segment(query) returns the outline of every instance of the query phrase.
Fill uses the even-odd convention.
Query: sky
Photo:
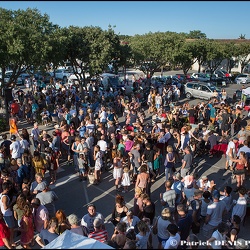
[[[187,33],[194,30],[199,30],[206,34],[207,38],[212,39],[237,39],[242,33],[246,39],[250,39],[250,28],[249,30],[250,18],[249,12],[250,6],[250,1],[0,1],[0,7],[7,9],[15,10],[19,9],[36,8],[43,14],[47,14],[53,24],[57,24],[61,27],[76,26],[97,26],[106,31],[111,24],[116,34],[125,35],[145,34],[149,32],[165,32],[169,31],[178,33],[182,32]]]

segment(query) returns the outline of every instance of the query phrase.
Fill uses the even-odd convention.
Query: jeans
[[[165,171],[166,181],[171,177],[172,177],[173,172],[172,174],[172,168],[165,167]],[[168,176],[169,173],[169,178]]]

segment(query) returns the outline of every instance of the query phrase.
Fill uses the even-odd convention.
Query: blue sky
[[[208,38],[219,39],[237,39],[241,34],[245,35],[246,39],[250,39],[250,17],[249,13],[250,5],[250,1],[113,1],[34,1],[0,1],[0,7],[13,10],[31,8],[36,8],[43,14],[48,14],[52,23],[57,24],[62,27],[75,26],[98,26],[105,30],[111,25],[117,34],[128,35],[142,34],[159,31],[164,32],[168,31],[189,33],[192,30],[199,30],[206,34]]]

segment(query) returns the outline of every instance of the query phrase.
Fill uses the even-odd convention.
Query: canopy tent
[[[60,235],[55,239],[44,247],[42,248],[45,249],[115,249],[108,245],[96,240],[74,233],[69,230],[66,230]]]

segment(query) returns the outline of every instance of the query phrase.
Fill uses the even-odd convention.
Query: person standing
[[[34,126],[31,130],[31,136],[33,141],[34,149],[36,150],[38,146],[39,142],[40,130],[38,128],[38,123],[36,122],[35,121]]]
[[[182,161],[181,172],[181,177],[184,178],[188,173],[191,169],[193,161],[193,157],[191,153],[191,149],[190,146],[186,146],[188,147],[185,147],[184,152],[185,153],[184,157]]]
[[[95,163],[94,178],[95,176],[94,184],[97,185],[100,183],[101,175],[101,169],[103,166],[103,156],[99,145],[96,145],[94,151],[94,159]]]
[[[10,144],[10,149],[11,157],[12,159],[16,159],[21,157],[21,146],[19,141],[16,141],[16,136],[14,135],[12,135],[10,139],[12,142],[11,146]]]
[[[231,140],[228,144],[227,150],[226,153],[226,158],[227,156],[226,161],[225,170],[228,170],[228,167],[230,171],[233,171],[233,163],[231,159],[235,157],[237,153],[236,147],[236,143],[238,143],[238,138],[236,137],[234,137],[233,140]]]
[[[58,197],[54,191],[50,190],[45,182],[41,182],[38,186],[37,188],[42,191],[37,194],[36,197],[37,198],[40,200],[42,206],[43,204],[47,209],[49,213],[49,217],[52,218],[55,214],[56,213],[55,202],[56,201],[58,200]]]
[[[1,211],[0,212],[0,249],[12,249],[12,247],[10,241],[10,231],[8,227],[6,225],[5,221],[3,219],[3,215]]]
[[[172,185],[172,182],[168,180],[168,181],[165,182],[165,186],[166,190],[163,194],[161,192],[160,194],[161,204],[163,207],[164,208],[170,208],[171,213],[173,214],[175,210],[175,208],[176,194],[174,189],[171,189]]]
[[[101,242],[106,242],[108,239],[108,233],[106,229],[103,229],[103,221],[101,219],[97,218],[96,218],[93,223],[94,227],[95,230],[88,235],[89,238],[92,238]]]
[[[36,236],[36,241],[38,245],[44,248],[44,247],[58,237],[58,233],[57,235],[56,231],[58,224],[58,223],[56,218],[51,218],[48,224],[48,228],[44,229],[43,228],[37,237]]]
[[[46,229],[48,225],[49,221],[49,213],[47,209],[44,205],[41,205],[41,203],[39,199],[37,198],[35,198],[31,200],[31,204],[33,208],[33,212],[32,210],[34,221],[35,231],[39,233],[40,233],[42,229]]]
[[[213,232],[218,226],[221,221],[222,223],[222,220],[223,216],[227,213],[226,206],[225,202],[221,201],[220,198],[220,193],[218,190],[214,190],[212,194],[213,199],[213,203],[208,205],[207,208],[207,214],[205,219],[205,223],[202,229],[203,234],[207,240],[208,239],[211,237],[211,236]]]
[[[9,119],[9,124],[10,128],[9,130],[10,136],[14,135],[18,135],[19,136],[17,124],[17,120],[15,116],[14,118],[14,114],[11,114],[11,117]]]
[[[23,248],[28,249],[30,248],[29,245],[33,240],[34,234],[33,224],[33,220],[32,209],[29,204],[26,204],[24,207],[24,213],[20,222],[20,228],[17,228],[17,230],[21,232],[20,242],[23,247]]]
[[[13,197],[12,201],[8,195],[9,191],[10,192],[12,184],[10,181],[7,181],[3,183],[2,186],[3,191],[0,196],[0,205],[1,213],[3,214],[3,218],[6,224],[10,231],[10,236],[9,240],[11,245],[14,246],[15,246],[14,241],[14,234],[15,222],[13,212],[13,206],[17,200]]]

